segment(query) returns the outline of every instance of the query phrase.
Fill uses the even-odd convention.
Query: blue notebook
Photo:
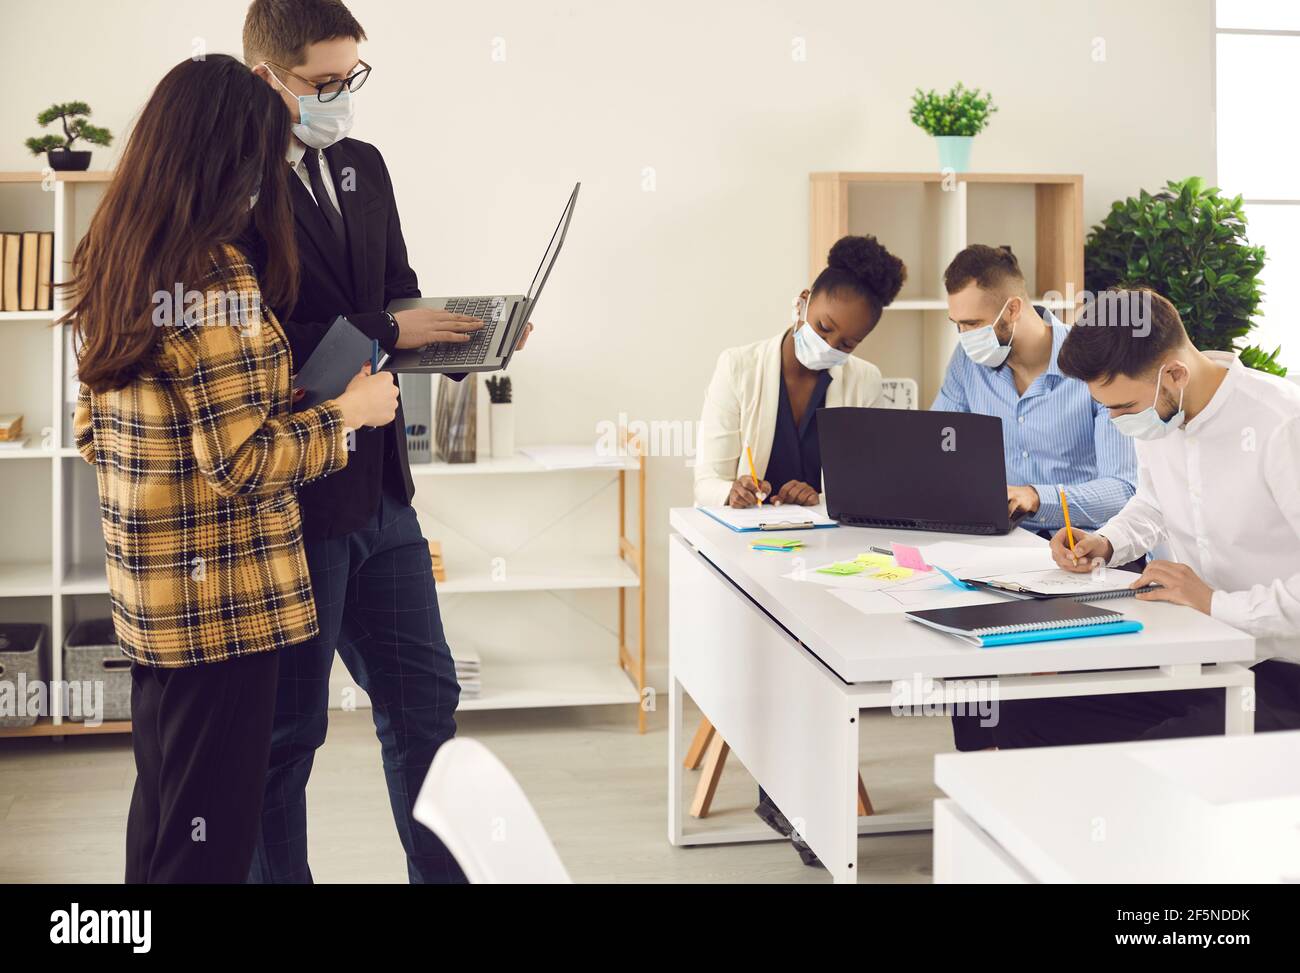
[[[1121,613],[1070,599],[1007,601],[956,608],[927,610],[907,613],[908,618],[981,647],[988,647],[1137,632],[1142,630],[1142,623],[1126,619]]]

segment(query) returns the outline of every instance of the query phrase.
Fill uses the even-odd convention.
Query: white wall
[[[1099,219],[1115,198],[1189,174],[1214,175],[1212,3],[1208,0],[929,0],[923,3],[835,0],[624,3],[596,0],[459,4],[357,0],[350,5],[372,38],[361,50],[376,72],[360,97],[356,136],[381,146],[394,176],[412,258],[426,293],[519,289],[530,275],[570,183],[581,178],[584,189],[569,242],[539,312],[540,331],[513,369],[520,443],[588,439],[601,418],[694,419],[718,350],[774,333],[788,318],[790,297],[806,283],[808,172],[815,170],[919,170],[936,165],[934,146],[908,119],[908,98],[915,86],[944,87],[959,79],[992,92],[1001,111],[975,145],[974,165],[983,170],[1084,173],[1087,222]],[[38,130],[32,117],[53,100],[85,99],[95,108],[95,121],[122,135],[158,78],[203,39],[208,50],[237,53],[244,6],[239,0],[46,0],[6,4],[0,46],[7,72],[0,108],[0,170],[35,168],[21,141]],[[690,502],[690,474],[679,457],[651,462],[651,661],[664,662],[666,509]],[[796,37],[806,40],[806,62],[791,59]],[[644,168],[654,167],[656,190],[643,191]],[[492,59],[496,38],[504,42],[505,61]],[[117,154],[97,149],[96,169]]]

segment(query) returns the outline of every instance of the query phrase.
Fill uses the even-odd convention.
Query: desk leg
[[[679,681],[670,672],[668,747],[668,839],[675,847],[682,843],[683,836],[682,797],[684,781],[682,746],[683,730],[682,724],[683,690]]]
[[[1248,734],[1254,733],[1255,702],[1254,679],[1254,672],[1242,665],[1243,674],[1240,685],[1230,685],[1225,688],[1225,735]]]
[[[855,703],[844,711],[842,739],[842,762],[830,791],[835,795],[836,825],[841,833],[845,853],[841,862],[825,862],[836,884],[856,883],[858,868],[858,796],[857,783],[859,779],[859,709]]]

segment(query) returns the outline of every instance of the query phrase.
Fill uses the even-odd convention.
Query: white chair
[[[415,803],[412,815],[440,838],[473,884],[568,884],[572,881],[527,797],[506,767],[482,744],[472,739],[455,738],[440,747]]]

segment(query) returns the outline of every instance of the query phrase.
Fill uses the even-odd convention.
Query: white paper
[[[928,564],[940,566],[960,577],[983,577],[1008,572],[1046,571],[1056,567],[1047,544],[1031,547],[1008,547],[959,542],[944,541],[920,547],[921,552]]]
[[[716,507],[702,508],[711,516],[733,527],[741,529],[757,529],[763,526],[790,527],[810,523],[817,525],[834,525],[834,521],[828,518],[823,505],[807,507],[792,505],[784,505],[779,507],[767,506],[758,506],[747,508]]]
[[[867,615],[894,614],[917,610],[961,607],[988,602],[989,596],[985,593],[960,590],[949,585],[942,589],[928,589],[923,591],[901,592],[895,589],[884,589],[872,591],[857,591],[844,588],[837,588],[829,592],[832,596],[860,612]],[[907,599],[920,599],[908,604]]]
[[[621,467],[627,465],[630,457],[617,455],[600,455],[594,446],[549,445],[520,448],[520,452],[549,470],[594,468],[599,467]]]

